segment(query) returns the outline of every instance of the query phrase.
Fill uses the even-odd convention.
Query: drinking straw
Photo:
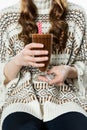
[[[37,23],[38,29],[38,34],[42,34],[42,23],[40,22]]]

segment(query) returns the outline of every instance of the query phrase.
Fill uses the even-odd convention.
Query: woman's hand
[[[62,85],[67,78],[76,78],[77,76],[77,72],[76,68],[65,65],[60,65],[62,66],[56,66],[52,68],[52,69],[48,71],[48,75],[52,74],[56,75],[55,76],[53,79],[49,80],[45,77],[41,76],[39,76],[39,80],[41,80],[47,82],[51,85],[53,84]]]
[[[43,49],[44,45],[43,47],[43,44],[32,43],[27,45],[26,45],[24,49],[17,55],[15,57],[15,61],[16,65],[21,66],[27,66],[31,65],[29,66],[40,67],[44,67],[44,63],[43,62],[48,60],[47,54],[48,56],[48,51],[44,50]],[[42,58],[41,55],[44,55]],[[36,56],[38,57],[33,57]]]
[[[5,65],[4,70],[4,74],[6,78],[6,82],[8,82],[12,80],[17,77],[17,76],[19,72],[23,65],[24,66],[30,66],[28,65],[36,67],[42,67],[44,66],[43,61],[49,60],[48,59],[47,54],[48,56],[48,51],[41,49],[44,47],[43,44],[32,43],[27,45],[26,45],[24,49],[18,54],[10,61]],[[41,55],[44,55],[44,57],[41,57]],[[34,56],[38,56],[39,57],[34,57]]]

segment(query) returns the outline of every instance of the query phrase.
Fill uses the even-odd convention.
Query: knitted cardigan
[[[86,17],[85,13],[83,9],[77,5],[68,2],[68,6],[66,18],[66,22],[67,22],[69,27],[68,30],[68,35],[67,44],[65,49],[62,53],[58,53],[57,49],[52,53],[49,68],[51,68],[54,66],[63,64],[66,65],[74,66],[77,68],[78,74],[78,79],[67,79],[65,83],[63,85],[59,86],[55,85],[49,86],[46,82],[38,81],[35,76],[39,73],[40,73],[38,69],[34,67],[28,66],[27,68],[26,66],[21,69],[18,75],[15,79],[11,81],[7,84],[4,84],[5,78],[3,71],[6,64],[8,62],[17,54],[24,48],[24,43],[18,39],[18,35],[21,31],[22,27],[18,24],[18,20],[20,15],[20,8],[19,4],[13,6],[1,11],[0,14],[0,85],[0,91],[1,93],[0,102],[2,112],[1,121],[1,127],[5,118],[10,114],[14,112],[20,111],[24,112],[29,113],[40,119],[44,121],[49,121],[62,114],[65,113],[72,111],[80,112],[87,116],[87,78],[87,69],[86,65],[87,55],[87,26]],[[40,0],[34,0],[35,3],[38,8],[38,17],[36,22],[40,21],[41,23],[42,21],[42,31],[43,33],[47,33],[49,29],[50,25],[49,20],[49,12],[51,8],[51,0],[44,0],[40,2]]]

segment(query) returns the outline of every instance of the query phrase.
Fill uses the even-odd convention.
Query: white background
[[[0,10],[4,8],[13,4],[17,3],[19,0],[0,0]],[[73,2],[82,6],[86,11],[87,13],[87,0],[67,0]]]

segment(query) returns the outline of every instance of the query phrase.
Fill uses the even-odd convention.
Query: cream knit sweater
[[[23,67],[20,72],[17,78],[13,80],[6,85],[4,83],[5,77],[3,71],[5,64],[8,62],[17,54],[24,48],[24,43],[18,39],[18,35],[21,30],[21,26],[18,24],[18,20],[20,15],[20,8],[19,4],[15,5],[4,10],[0,13],[0,81],[1,85],[0,86],[0,90],[2,95],[0,99],[2,108],[1,125],[6,117],[10,114],[14,112],[21,111],[29,113],[40,119],[44,121],[48,121],[53,119],[58,116],[64,113],[72,111],[80,112],[87,116],[87,78],[87,69],[86,65],[87,55],[87,26],[86,17],[84,12],[82,8],[74,4],[70,3],[68,3],[68,9],[66,17],[66,20],[69,26],[68,33],[67,45],[64,51],[60,55],[55,49],[55,53],[52,54],[51,59],[49,66],[49,68],[54,67],[52,66],[64,64],[77,67],[78,73],[78,79],[68,79],[66,80],[67,84],[63,84],[62,86],[49,86],[47,83],[39,81],[35,78],[36,76],[39,72],[37,68],[31,67]],[[43,33],[44,33],[48,32],[50,26],[49,19],[49,12],[51,8],[51,0],[34,0],[35,3],[38,8],[38,17],[36,22],[40,21],[41,23],[42,21],[42,29]],[[32,82],[31,79],[31,75],[32,77]]]

